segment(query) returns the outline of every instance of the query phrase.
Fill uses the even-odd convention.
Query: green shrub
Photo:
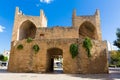
[[[4,56],[4,59],[1,61],[7,61],[8,59],[8,57]]]
[[[118,61],[116,65],[118,67],[120,67],[120,61]]]
[[[120,67],[120,52],[118,51],[111,51],[110,54],[111,60],[110,64],[115,65],[118,67]]]
[[[90,38],[86,37],[83,42],[83,47],[86,49],[88,57],[91,57],[91,53],[92,43]]]
[[[9,58],[3,55],[0,55],[0,61],[7,61],[8,59]]]
[[[30,37],[28,38],[27,39],[28,44],[29,43],[33,41],[34,40]]]
[[[4,57],[3,55],[0,55],[0,59],[1,61],[5,58]]]
[[[36,43],[33,47],[33,49],[35,52],[36,54],[38,52],[40,48],[39,47]]]
[[[109,67],[116,67],[116,65],[110,64],[109,63]]]
[[[17,49],[21,50],[22,48],[23,50],[23,45],[21,44],[20,43],[17,47]]]
[[[78,52],[78,45],[76,44],[71,44],[70,47],[70,52],[72,56],[72,58],[75,58],[77,56]]]

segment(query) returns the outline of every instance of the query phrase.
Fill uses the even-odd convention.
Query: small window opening
[[[44,38],[44,34],[40,34],[40,37],[41,39]]]

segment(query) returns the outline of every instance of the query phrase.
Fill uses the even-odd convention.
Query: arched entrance
[[[30,20],[26,20],[28,21],[23,22],[21,26],[20,25],[19,34],[19,40],[26,39],[29,37],[34,39],[35,37],[36,31],[36,27]]]
[[[79,37],[81,38],[88,37],[92,39],[97,39],[97,34],[95,26],[91,23],[87,21],[86,21],[80,26],[79,31]]]
[[[51,48],[47,50],[47,72],[61,73],[63,72],[63,65],[62,67],[63,59],[63,51],[61,49],[57,48]]]

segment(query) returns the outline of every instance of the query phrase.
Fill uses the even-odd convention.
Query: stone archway
[[[90,22],[86,21],[84,22],[83,22],[79,29],[79,37],[81,38],[88,37],[92,39],[97,39],[97,34],[95,26]]]
[[[34,39],[35,38],[36,30],[36,26],[29,20],[25,21],[24,21],[20,27],[19,32],[19,40],[26,39],[29,37],[30,37]]]
[[[55,58],[59,58],[57,59],[61,58],[61,61],[63,59],[63,50],[58,48],[51,48],[47,50],[47,72],[57,72],[55,70],[55,64],[54,66],[55,62]],[[62,73],[63,71],[64,70],[60,70],[63,69],[63,66],[61,66],[61,68],[58,72],[57,70],[58,73]],[[63,61],[58,62],[62,64],[62,62]]]

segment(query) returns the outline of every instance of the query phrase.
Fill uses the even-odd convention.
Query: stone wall
[[[107,57],[107,53],[108,53],[106,45],[106,41],[102,42],[98,41],[92,41],[93,46],[91,51],[92,57],[90,58],[88,58],[86,54],[87,54],[87,53],[83,47],[82,46],[81,44],[79,48],[80,58],[81,72],[85,74],[88,73],[86,74],[93,73],[100,73],[98,74],[103,73],[108,73],[108,66]]]
[[[87,57],[87,54],[84,48],[82,47],[83,39],[41,39],[39,40],[35,40],[30,43],[27,43],[26,40],[19,41],[15,44],[16,45],[11,47],[10,61],[9,62],[8,71],[15,72],[47,72],[47,68],[49,65],[47,63],[48,56],[46,56],[50,53],[47,53],[47,50],[53,48],[58,48],[62,50],[63,52],[63,72],[66,73],[84,73],[82,74],[91,73],[108,73],[108,71],[107,56],[106,58],[107,53],[106,42],[96,41],[93,40],[92,42],[93,46],[91,53],[92,53],[92,57],[90,58]],[[72,43],[75,43],[79,44],[79,53],[76,58],[72,59],[71,55],[69,51],[69,48]],[[32,48],[34,44],[38,44],[40,48],[39,52],[36,55]],[[18,50],[17,47],[19,44],[23,44],[24,48],[22,50]]]
[[[36,39],[42,39],[40,38],[45,39],[57,39],[70,38],[79,38],[79,34],[78,30],[74,29],[76,28],[70,27],[54,27],[52,28],[39,28],[36,33]],[[43,34],[43,36],[41,36],[39,35]]]

